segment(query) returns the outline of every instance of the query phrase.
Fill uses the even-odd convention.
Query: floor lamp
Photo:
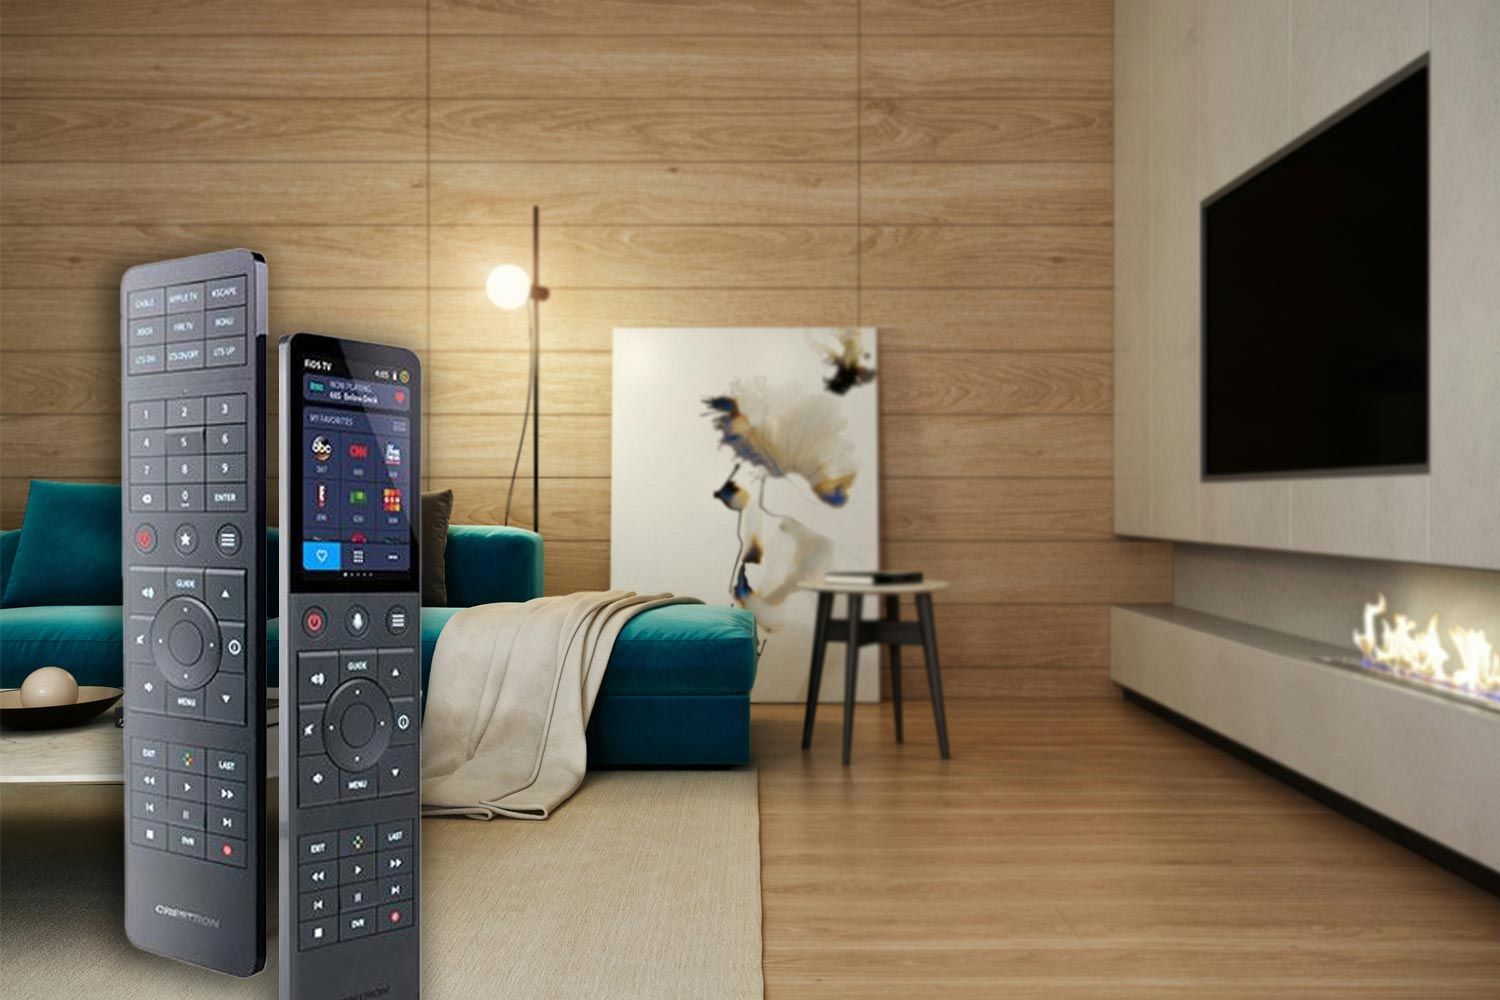
[[[525,409],[506,498],[504,522],[508,526],[514,488],[529,421],[531,430],[533,469],[532,473],[533,511],[533,529],[539,533],[539,425],[540,421],[539,388],[540,304],[548,298],[548,289],[539,282],[539,207],[534,206],[532,213],[532,264],[530,274],[522,267],[512,264],[499,265],[491,270],[486,281],[486,293],[493,304],[502,310],[512,311],[523,306],[528,306],[529,372]]]

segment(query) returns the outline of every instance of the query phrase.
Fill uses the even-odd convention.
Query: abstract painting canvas
[[[806,697],[816,597],[797,585],[828,570],[879,567],[878,364],[875,330],[868,328],[777,328],[615,329],[613,348],[611,586],[645,592],[669,591],[755,612],[761,653],[753,698],[762,701],[798,701]],[[879,650],[863,649],[857,693],[863,702],[879,699]],[[831,647],[822,683],[822,700],[843,699],[843,646]],[[844,600],[839,598],[834,613],[843,618]]]

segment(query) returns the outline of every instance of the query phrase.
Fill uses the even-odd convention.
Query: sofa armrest
[[[20,529],[11,529],[0,533],[0,595],[3,595],[4,591],[16,553],[21,533]]]
[[[540,535],[525,529],[498,526],[450,525],[446,553],[448,606],[466,607],[495,602],[521,602],[540,596],[543,588],[543,542]]]

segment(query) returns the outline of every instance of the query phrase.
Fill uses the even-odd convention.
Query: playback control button
[[[411,846],[413,826],[410,820],[381,825],[377,830],[367,825],[299,837],[299,864],[297,869],[299,944],[301,951],[412,926],[416,923],[414,853]],[[339,846],[338,858],[334,857],[335,844]]]

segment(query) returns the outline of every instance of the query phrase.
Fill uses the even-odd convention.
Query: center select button
[[[150,637],[153,657],[158,669],[174,687],[190,690],[200,688],[210,680],[218,670],[221,656],[221,637],[216,619],[202,602],[193,597],[177,596],[167,601],[157,613],[151,624]],[[174,574],[169,572],[169,585]]]

